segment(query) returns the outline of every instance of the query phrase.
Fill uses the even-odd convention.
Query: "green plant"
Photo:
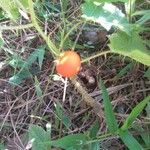
[[[34,148],[34,145],[41,143],[42,146],[46,145],[44,144],[49,144],[49,149],[51,146],[61,148],[67,150],[83,150],[86,146],[86,149],[99,149],[100,147],[100,143],[108,137],[114,136],[115,137],[119,136],[121,139],[130,150],[143,150],[143,148],[136,139],[129,131],[132,124],[136,119],[138,115],[139,115],[150,100],[150,96],[147,97],[143,100],[134,108],[133,109],[126,119],[120,129],[115,118],[115,114],[114,114],[110,100],[105,86],[104,85],[103,81],[101,79],[100,84],[100,88],[102,89],[103,95],[102,93],[103,99],[104,109],[106,122],[109,132],[102,135],[98,135],[97,133],[99,129],[99,124],[97,121],[93,126],[93,127],[86,132],[82,134],[81,133],[77,134],[68,135],[63,137],[56,140],[50,140],[50,136],[48,137],[46,132],[40,127],[36,126],[32,126],[29,130],[29,134],[34,132],[35,133],[30,135],[30,140],[34,139],[33,143],[33,150],[37,150],[37,148]],[[41,135],[44,137],[42,143],[40,139],[38,141],[39,135]],[[140,135],[143,137],[144,139],[144,135]]]
[[[136,1],[134,0],[132,2],[127,0],[121,0],[119,1],[123,2],[126,7],[126,12],[127,18],[125,15],[119,8],[111,3],[112,2],[117,2],[120,0],[102,0],[104,1],[98,0],[86,0],[82,7],[83,16],[81,16],[87,20],[92,21],[98,23],[108,31],[112,28],[115,28],[117,31],[111,35],[109,37],[110,42],[109,47],[111,51],[111,52],[127,56],[139,62],[148,66],[150,66],[150,52],[146,47],[147,44],[143,41],[142,37],[139,34],[145,30],[146,30],[146,28],[144,24],[146,21],[150,19],[149,10],[143,11],[135,11],[134,6]],[[133,17],[138,16],[138,15],[142,16],[137,21],[133,22]]]

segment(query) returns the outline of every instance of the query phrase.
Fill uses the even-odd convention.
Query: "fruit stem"
[[[67,83],[68,79],[69,78],[65,77],[64,85],[63,98],[63,104],[65,101],[66,95]]]

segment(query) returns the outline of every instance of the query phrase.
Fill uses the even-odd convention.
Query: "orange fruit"
[[[64,77],[71,77],[75,75],[79,72],[81,65],[81,61],[80,57],[76,52],[69,50],[64,52],[60,55],[60,56],[56,62],[56,69],[57,73],[63,76]]]

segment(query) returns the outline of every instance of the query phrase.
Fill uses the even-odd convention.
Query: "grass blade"
[[[150,96],[147,97],[142,101],[133,109],[129,115],[121,128],[123,130],[127,130],[129,127],[141,112],[149,101],[150,101]]]
[[[102,94],[104,106],[104,110],[106,119],[106,122],[108,126],[108,128],[111,133],[115,133],[118,129],[117,121],[116,121],[112,106],[110,101],[108,93],[104,84],[102,80],[100,80],[100,86],[102,90]]]
[[[131,135],[129,131],[124,131],[120,130],[119,133],[120,137],[124,143],[129,149],[130,150],[144,150],[142,147],[135,138]]]

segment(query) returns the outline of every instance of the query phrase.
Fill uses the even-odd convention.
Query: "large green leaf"
[[[84,143],[85,145],[85,143],[88,139],[86,135],[84,134],[72,134],[74,135],[69,135],[57,140],[51,142],[51,145],[57,147],[65,149],[72,148],[80,148]]]
[[[122,31],[113,34],[109,37],[110,41],[110,42],[109,46],[112,52],[117,53],[122,55],[127,56],[139,62],[148,66],[150,66],[150,50],[147,50],[144,44],[143,45],[143,40],[141,38],[138,34],[138,33],[134,31],[134,32],[131,33],[131,36],[128,35],[124,32],[120,32]]]
[[[125,16],[119,8],[118,8],[114,5],[110,3],[94,3],[94,1],[87,1],[89,2],[85,2],[82,6],[82,11],[83,13],[82,17],[86,19],[86,20],[93,21],[102,25],[106,30],[110,30],[111,27],[114,26],[127,33],[130,34],[132,28],[129,26],[131,26],[127,20]]]
[[[51,148],[50,141],[50,136],[42,127],[35,125],[31,125],[28,132],[29,132],[29,140],[32,141],[32,150],[47,150]]]
[[[108,128],[111,133],[115,133],[118,129],[117,121],[116,121],[114,113],[112,107],[109,97],[106,87],[105,87],[103,82],[101,79],[100,84],[100,88],[102,89],[102,93],[104,108],[105,115],[107,126],[108,124]]]
[[[124,143],[129,149],[130,150],[144,150],[142,147],[138,142],[128,131],[124,131],[120,130],[119,133],[120,137]]]
[[[127,130],[135,120],[137,117],[139,115],[146,105],[150,100],[150,96],[147,97],[142,101],[134,108],[133,109],[129,115],[121,128],[123,130]]]

